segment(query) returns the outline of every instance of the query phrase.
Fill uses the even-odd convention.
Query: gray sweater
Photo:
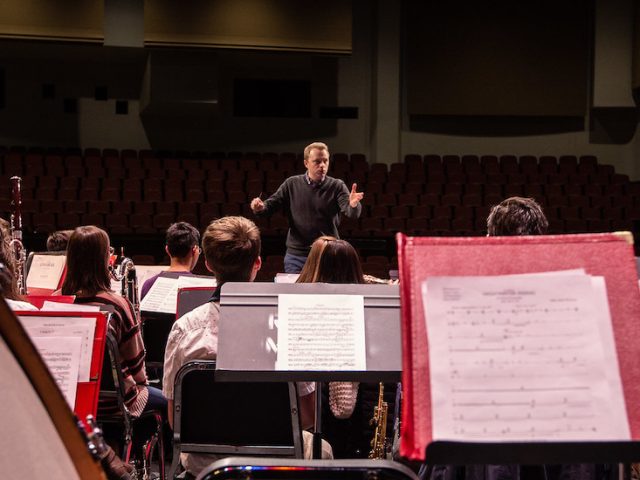
[[[328,235],[339,237],[338,228],[340,221],[340,213],[349,218],[358,218],[362,208],[361,203],[354,208],[349,205],[349,190],[342,180],[327,176],[321,184],[308,184],[305,173],[287,178],[281,185],[276,192],[264,201],[265,209],[257,214],[261,216],[270,215],[282,208],[288,217],[289,223],[289,229],[286,242],[287,253],[300,256],[307,256],[311,245],[316,238],[323,235]]]

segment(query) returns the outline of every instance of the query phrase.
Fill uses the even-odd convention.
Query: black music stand
[[[397,285],[319,284],[225,283],[222,288],[217,369],[220,380],[233,381],[357,381],[362,382],[399,381],[401,369],[400,308],[399,289]],[[278,314],[278,294],[304,294],[311,295],[336,294],[362,295],[364,299],[366,354],[367,371],[287,371],[275,369],[277,353],[267,348],[268,339],[275,343],[277,339],[277,331],[273,325],[273,318]],[[316,434],[314,438],[314,458],[318,458],[320,450],[321,395],[316,394]]]

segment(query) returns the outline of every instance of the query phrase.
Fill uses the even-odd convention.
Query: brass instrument
[[[375,425],[374,435],[371,444],[372,448],[369,454],[368,458],[373,459],[387,459],[387,445],[386,432],[388,409],[388,403],[384,401],[384,385],[381,381],[379,384],[379,394],[378,403],[374,408],[374,415],[369,424]]]
[[[27,295],[25,270],[26,262],[26,250],[23,245],[22,238],[21,193],[21,178],[17,176],[10,177],[12,192],[10,224],[11,238],[9,246],[14,254],[15,275],[17,280],[17,290],[20,295]]]
[[[138,290],[136,269],[133,261],[129,258],[124,256],[124,250],[122,247],[121,252],[122,261],[119,266],[109,265],[109,271],[112,278],[117,281],[121,282],[121,290],[120,294],[125,298],[129,300],[133,307],[136,316],[136,320],[140,321],[140,304]]]

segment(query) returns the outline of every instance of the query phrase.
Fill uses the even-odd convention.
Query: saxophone
[[[21,178],[17,176],[10,177],[12,191],[11,210],[10,222],[11,238],[9,245],[15,256],[14,260],[15,274],[17,281],[17,290],[20,295],[27,295],[25,268],[26,264],[26,250],[22,241],[21,192]]]
[[[384,401],[384,385],[381,381],[379,384],[379,392],[378,403],[374,408],[374,415],[369,424],[375,425],[374,435],[371,444],[372,448],[369,454],[368,458],[373,459],[383,459],[387,458],[387,447],[386,430],[388,410],[388,403]]]

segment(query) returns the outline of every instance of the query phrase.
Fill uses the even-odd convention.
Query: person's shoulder
[[[325,178],[325,182],[327,182],[327,187],[329,188],[333,188],[338,189],[347,188],[345,182],[341,179],[333,177],[328,176]]]
[[[154,275],[145,280],[145,281],[143,284],[143,288],[150,288],[160,276],[160,273],[158,273]]]
[[[295,184],[300,184],[307,181],[305,179],[305,174],[298,174],[296,175],[292,175],[286,178],[284,182],[283,183],[288,185]]]

